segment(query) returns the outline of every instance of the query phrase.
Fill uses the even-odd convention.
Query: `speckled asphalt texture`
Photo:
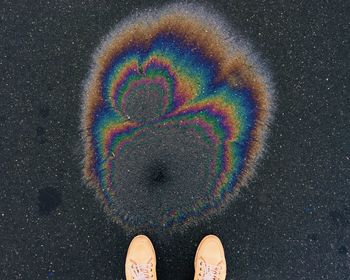
[[[349,20],[350,3],[346,1],[220,1],[208,5],[223,14],[241,35],[249,40],[269,66],[274,78],[277,96],[277,109],[266,153],[257,170],[257,176],[234,203],[219,217],[190,229],[182,234],[166,235],[150,234],[157,251],[159,279],[193,279],[193,259],[196,247],[205,234],[214,233],[221,237],[226,250],[228,269],[228,279],[250,280],[271,279],[331,279],[337,280],[350,279],[350,169]],[[88,71],[92,52],[106,33],[120,20],[134,11],[162,4],[166,1],[10,1],[2,0],[0,4],[0,74],[0,279],[123,279],[125,253],[132,235],[109,221],[91,192],[83,184],[81,178],[81,148],[79,121],[82,82]]]

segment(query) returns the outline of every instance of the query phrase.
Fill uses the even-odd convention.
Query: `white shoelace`
[[[219,278],[221,267],[222,266],[211,265],[207,265],[209,264],[204,263],[204,269],[201,274],[203,276],[202,280],[218,280]]]
[[[152,279],[153,275],[152,267],[152,263],[149,263],[145,264],[134,264],[130,266],[131,273],[134,280],[147,280]]]

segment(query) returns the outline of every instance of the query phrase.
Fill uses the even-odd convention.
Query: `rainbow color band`
[[[189,8],[185,5],[172,5],[152,14],[139,15],[137,18],[116,27],[95,54],[93,66],[85,86],[82,121],[83,136],[85,149],[84,168],[84,178],[96,191],[98,197],[114,221],[126,226],[131,226],[123,216],[122,210],[114,204],[114,199],[118,194],[118,182],[114,180],[113,171],[118,167],[113,159],[125,146],[139,138],[151,128],[179,126],[194,130],[205,141],[216,148],[215,159],[211,164],[210,171],[214,179],[207,190],[208,201],[198,201],[184,209],[168,209],[160,215],[159,226],[173,227],[193,222],[207,214],[213,213],[236,195],[240,187],[245,185],[254,172],[254,167],[263,150],[265,138],[272,112],[271,89],[269,80],[246,53],[245,49],[224,38],[233,38],[218,19],[201,9],[196,13],[182,13]],[[162,103],[159,109],[151,119],[133,119],[127,112],[128,97],[149,91],[161,94]]]

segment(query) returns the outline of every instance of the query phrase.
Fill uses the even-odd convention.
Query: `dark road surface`
[[[265,157],[260,163],[255,178],[234,203],[220,216],[188,230],[182,234],[150,235],[157,250],[158,264],[158,279],[193,279],[193,260],[197,244],[205,234],[214,233],[221,237],[226,250],[228,269],[228,279],[247,280],[294,279],[317,280],[322,279],[341,280],[350,279],[350,166],[349,19],[350,5],[347,1],[233,1],[219,0],[209,5],[223,15],[253,46],[270,68],[275,83],[277,107]],[[2,0],[0,4],[0,74],[0,279],[70,279],[74,280],[99,279],[103,280],[124,279],[124,259],[131,235],[109,221],[92,194],[81,181],[81,165],[82,153],[79,126],[82,82],[88,73],[91,55],[103,36],[119,21],[136,10],[159,5],[166,1],[12,1]]]

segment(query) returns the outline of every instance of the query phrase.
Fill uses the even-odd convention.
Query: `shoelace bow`
[[[209,265],[204,262],[204,270],[202,270],[203,275],[202,273],[201,275],[203,276],[202,280],[217,280],[219,279],[220,269],[221,271],[221,266],[211,265]]]
[[[130,266],[132,276],[134,280],[147,280],[152,278],[153,274],[152,267],[152,263],[142,264],[137,264],[135,263]]]

